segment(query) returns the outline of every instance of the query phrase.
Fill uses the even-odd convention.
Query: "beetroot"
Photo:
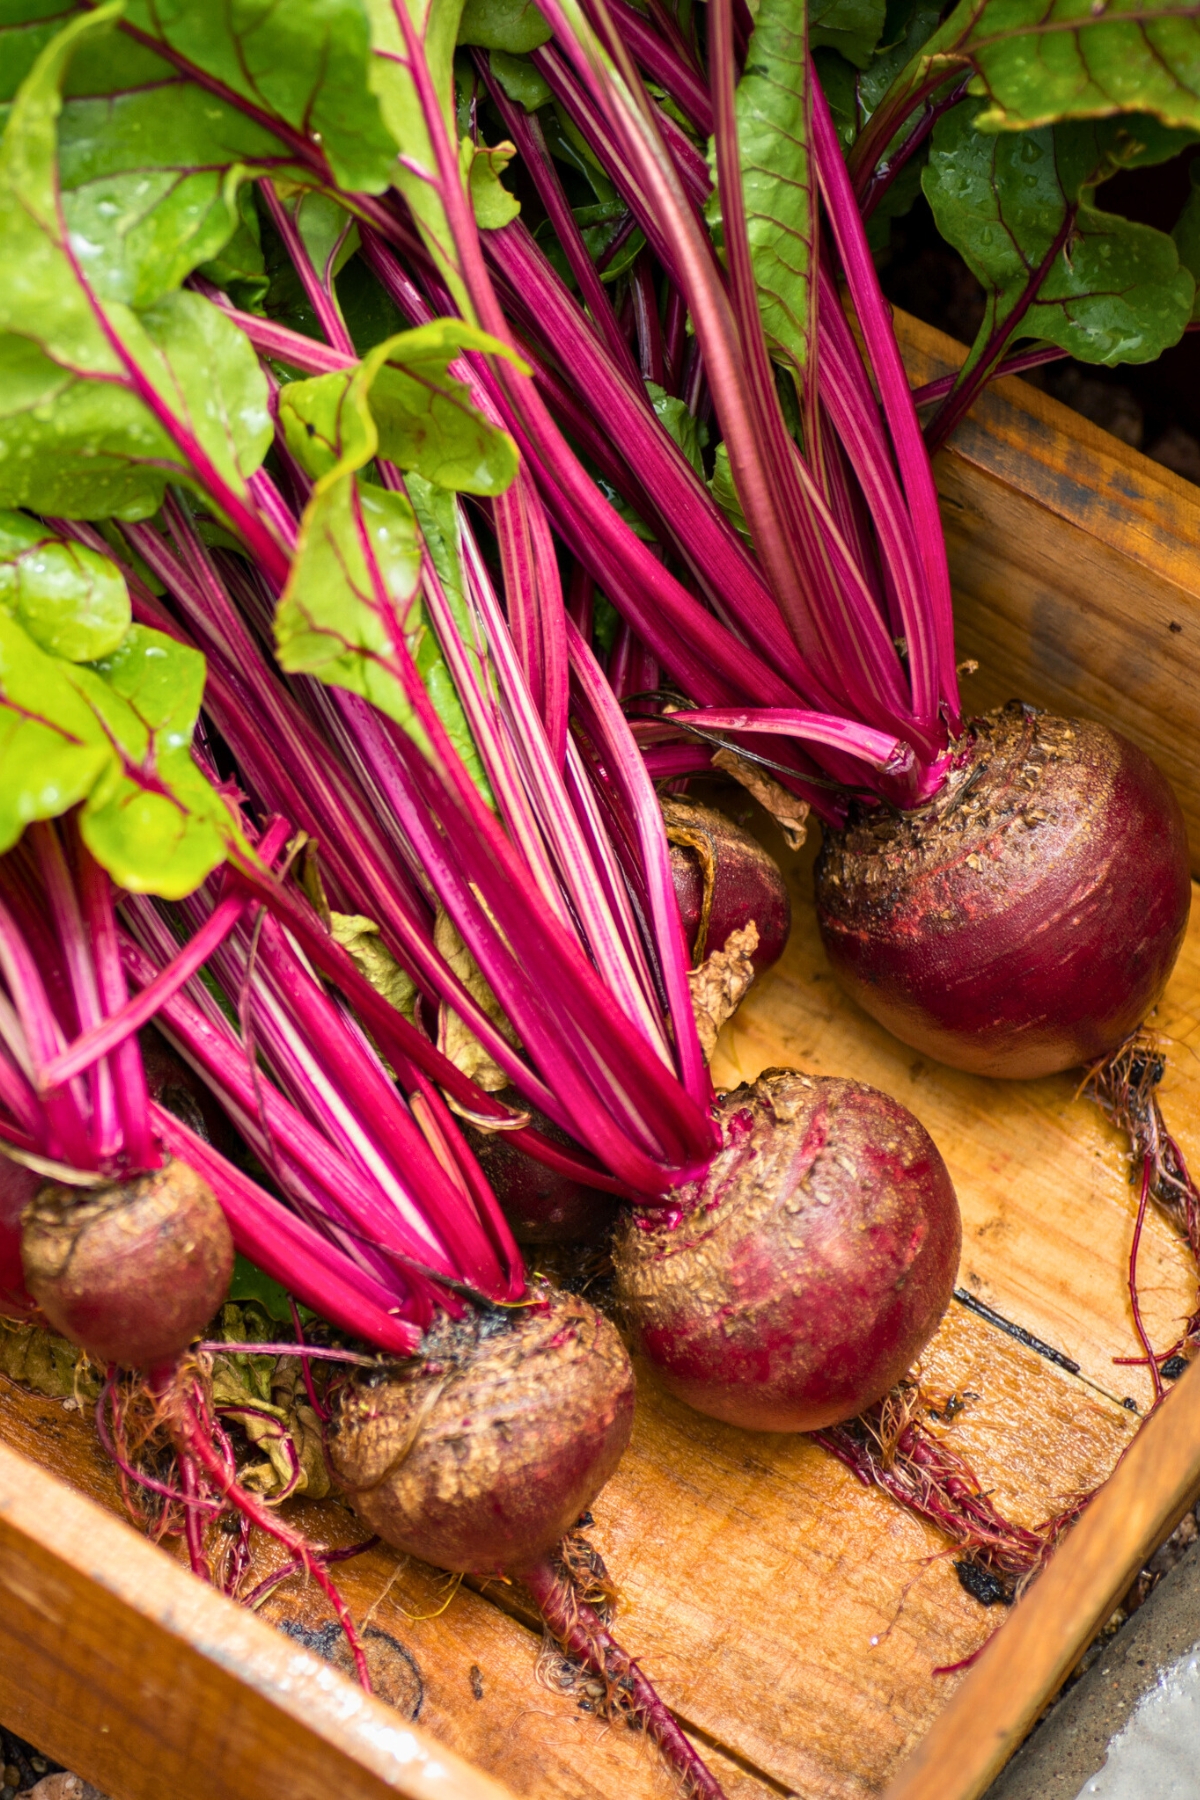
[[[176,1358],[214,1314],[226,1295],[233,1269],[234,1247],[227,1222],[208,1184],[186,1164],[175,1158],[161,1168],[128,1181],[90,1190],[45,1183],[25,1211],[21,1251],[27,1286],[51,1326],[100,1362],[147,1369]]]
[[[426,1334],[418,1360],[360,1377],[344,1391],[327,1437],[330,1466],[366,1525],[392,1546],[447,1569],[485,1574],[520,1573],[556,1546],[612,1474],[630,1437],[635,1385],[628,1356],[614,1327],[581,1298],[543,1290],[534,1305],[440,1321]]]
[[[723,948],[730,933],[753,920],[758,930],[758,945],[751,958],[757,974],[776,963],[786,945],[791,923],[790,899],[781,871],[769,854],[751,835],[719,811],[694,801],[671,798],[662,802],[669,843],[672,877],[693,964]],[[708,918],[704,918],[706,887],[711,891]]]
[[[596,1234],[610,1224],[617,1208],[612,1196],[538,1162],[519,1148],[512,1132],[482,1131],[468,1124],[466,1128],[470,1144],[519,1244],[539,1245],[570,1242]],[[577,1142],[510,1087],[497,1096],[516,1109],[528,1113],[535,1129],[557,1146],[578,1157],[582,1154]]]
[[[837,978],[860,1005],[904,1042],[938,1060],[981,1074],[1028,1079],[1090,1062],[1110,1053],[1142,1021],[1163,990],[1182,941],[1191,900],[1188,850],[1180,807],[1164,776],[1143,752],[1106,726],[1055,718],[1015,702],[971,725],[942,791],[913,812],[860,811],[843,832],[827,832],[816,870],[817,908],[824,945]]]
[[[641,1346],[671,1391],[702,1412],[747,1429],[812,1431],[855,1415],[878,1399],[904,1374],[931,1335],[951,1297],[962,1233],[954,1190],[937,1148],[911,1112],[875,1089],[850,1081],[772,1069],[718,1102],[725,1146],[702,1179],[679,1192],[684,1216],[657,1222],[629,1215],[614,1248],[619,1298]]]
[[[21,1217],[42,1182],[41,1177],[7,1157],[0,1156],[0,1316],[16,1318],[28,1316],[36,1306],[26,1289],[21,1254]]]

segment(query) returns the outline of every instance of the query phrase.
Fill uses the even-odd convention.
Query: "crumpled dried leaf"
[[[34,1392],[51,1398],[74,1399],[85,1405],[96,1400],[100,1385],[99,1374],[81,1351],[67,1340],[31,1322],[0,1319],[0,1371]]]
[[[383,997],[411,1022],[415,1022],[416,986],[388,949],[376,922],[363,915],[348,915],[331,910],[329,917],[331,936],[347,950],[360,972]]]
[[[270,1499],[301,1492],[314,1499],[324,1498],[330,1491],[330,1480],[323,1452],[320,1422],[309,1403],[300,1358],[240,1353],[214,1356],[211,1382],[213,1402],[224,1421],[239,1424],[251,1444],[265,1456],[263,1461],[239,1468],[239,1480],[244,1486]],[[258,1305],[227,1303],[222,1309],[218,1331],[214,1335],[235,1342],[270,1340],[277,1328]]]
[[[518,1045],[518,1039],[497,998],[446,911],[439,907],[434,926],[434,945],[468,991],[509,1042]],[[456,1067],[488,1092],[498,1092],[508,1085],[509,1078],[459,1017],[443,1004],[439,1009],[438,1047]]]
[[[744,926],[730,933],[722,949],[714,952],[698,967],[687,972],[699,1038],[706,1062],[711,1062],[721,1028],[737,1009],[754,979],[752,956],[759,943],[759,933],[755,922],[751,920]]]
[[[789,849],[798,851],[806,840],[806,821],[811,809],[808,802],[794,795],[764,769],[727,748],[713,754],[713,766],[730,775],[755,798],[779,825]]]

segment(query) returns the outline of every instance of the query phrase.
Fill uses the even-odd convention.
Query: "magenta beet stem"
[[[726,1800],[722,1789],[682,1731],[673,1716],[633,1658],[615,1640],[593,1608],[578,1598],[546,1557],[520,1576],[536,1601],[548,1629],[573,1658],[627,1695],[645,1728],[679,1776],[687,1792],[701,1800]]]

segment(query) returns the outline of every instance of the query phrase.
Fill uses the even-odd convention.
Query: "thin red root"
[[[1139,1247],[1151,1190],[1152,1162],[1149,1156],[1143,1157],[1139,1206],[1131,1246],[1128,1271],[1128,1285],[1135,1328],[1152,1376],[1156,1405],[1163,1399],[1165,1391],[1157,1360],[1141,1315],[1138,1291],[1137,1274]]]
[[[616,1642],[594,1609],[579,1597],[566,1571],[554,1558],[546,1557],[520,1576],[531,1592],[552,1635],[572,1658],[600,1677],[610,1689],[619,1690],[628,1701],[631,1713],[655,1742],[680,1779],[686,1792],[700,1800],[725,1800],[723,1791],[633,1658]]]
[[[336,1586],[301,1534],[288,1527],[261,1501],[238,1482],[212,1444],[211,1438],[187,1397],[181,1391],[176,1412],[181,1439],[180,1447],[185,1464],[188,1457],[194,1458],[214,1488],[254,1525],[281,1544],[317,1584],[331,1605],[345,1634],[354,1661],[358,1682],[368,1694],[372,1692],[369,1670],[353,1619]]]
[[[919,1414],[928,1409],[918,1383],[910,1379],[899,1384],[884,1400],[858,1419],[814,1433],[813,1438],[836,1457],[865,1485],[881,1488],[909,1510],[933,1524],[967,1553],[967,1560],[997,1576],[1014,1599],[1041,1570],[1062,1534],[1075,1522],[1090,1496],[1077,1494],[1062,1511],[1031,1529],[1006,1519],[994,1505],[975,1472],[959,1453],[924,1427]]]

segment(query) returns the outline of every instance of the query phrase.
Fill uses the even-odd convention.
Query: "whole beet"
[[[600,1233],[612,1222],[617,1206],[612,1196],[538,1162],[519,1148],[516,1133],[482,1131],[469,1124],[465,1127],[470,1144],[518,1242],[543,1245],[574,1241]],[[582,1159],[588,1154],[559,1126],[510,1087],[497,1096],[519,1110],[528,1113],[535,1128],[557,1146]]]
[[[855,1001],[905,1043],[935,1059],[972,1072],[1012,1078],[1036,1077],[1093,1061],[1111,1052],[1142,1021],[1161,994],[1182,942],[1190,904],[1189,853],[1181,810],[1168,782],[1148,756],[1120,735],[1098,724],[1057,719],[1015,702],[973,723],[941,793],[910,813],[861,812],[843,832],[827,832],[816,868],[816,898],[822,938],[834,972]]]
[[[628,1214],[614,1245],[618,1297],[644,1351],[670,1390],[701,1412],[744,1428],[784,1432],[815,1430],[855,1415],[881,1397],[904,1374],[936,1328],[952,1293],[962,1237],[957,1202],[945,1165],[926,1131],[908,1110],[878,1090],[847,1080],[769,1069],[753,1083],[723,1095],[718,1105],[725,1146],[702,1179],[679,1192],[683,1217],[656,1223]]]
[[[330,1467],[363,1521],[390,1545],[446,1569],[484,1574],[525,1571],[556,1546],[613,1473],[628,1442],[633,1418],[634,1380],[628,1356],[613,1326],[579,1297],[547,1291],[530,1306],[442,1321],[427,1333],[416,1362],[371,1373],[345,1388],[327,1436]]]
[[[24,1213],[21,1254],[28,1290],[53,1328],[101,1362],[146,1369],[175,1358],[209,1321],[225,1297],[233,1271],[234,1247],[227,1222],[208,1184],[190,1166],[175,1158],[161,1168],[126,1182],[89,1190],[48,1183],[42,1186]]]
[[[786,946],[791,924],[790,900],[783,875],[771,856],[751,835],[718,810],[688,799],[668,798],[661,803],[669,842],[672,877],[690,953],[695,964],[724,947],[729,934],[753,920],[758,930],[758,945],[751,957],[756,974],[775,964]],[[701,933],[706,882],[712,887],[707,928]]]

